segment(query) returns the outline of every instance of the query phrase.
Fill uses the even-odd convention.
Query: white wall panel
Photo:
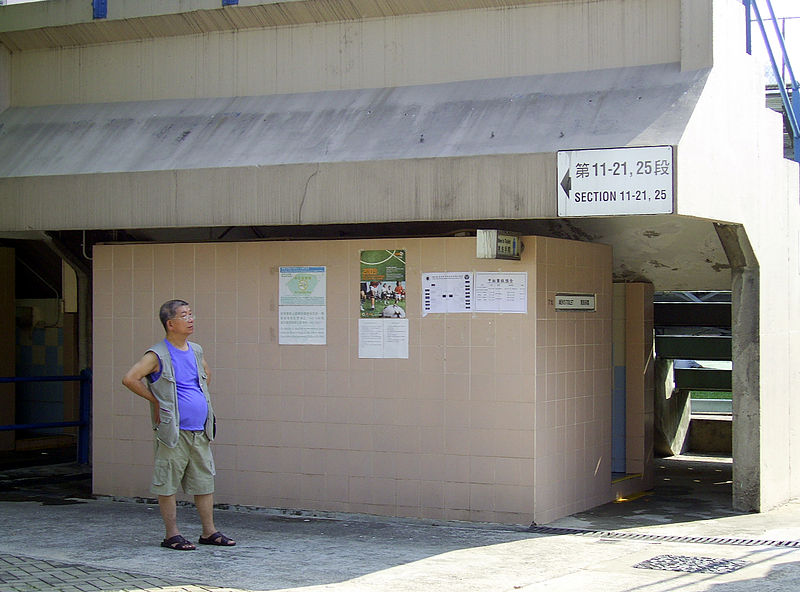
[[[112,94],[120,100],[127,96],[139,94],[140,71],[142,62],[140,58],[129,64],[130,44],[110,44],[103,47],[104,51],[100,52],[96,51],[92,48],[85,48],[78,51],[88,59],[86,68],[83,59],[79,68],[80,92],[80,101],[85,102],[94,102],[92,98],[107,95],[109,86],[113,86]],[[63,78],[62,85],[67,81]]]
[[[162,97],[167,98],[185,98],[191,94],[197,94],[198,78],[205,49],[205,36],[199,36],[175,39],[164,39],[159,41],[157,51],[150,53],[148,63],[143,71],[143,79],[153,78],[150,84],[150,98],[155,99]]]
[[[197,96],[205,96],[236,95],[239,66],[240,62],[237,50],[237,34],[211,34],[202,36],[202,42],[198,38],[196,60],[197,71],[196,88]],[[181,58],[191,64],[191,57],[185,55]],[[227,92],[220,93],[224,88]]]
[[[276,78],[278,54],[277,47],[278,32],[272,30],[266,30],[257,35],[251,35],[244,33],[237,35],[236,42],[236,55],[241,65],[236,94],[240,96],[252,96],[260,94],[274,94],[276,90]]]
[[[15,106],[29,104],[36,105],[78,102],[78,97],[69,93],[68,89],[61,79],[61,70],[60,65],[63,61],[64,52],[60,51],[37,50],[35,51],[13,54],[11,61],[11,75],[13,83],[11,90],[11,103]],[[77,52],[73,51],[74,55],[69,57],[77,57]]]

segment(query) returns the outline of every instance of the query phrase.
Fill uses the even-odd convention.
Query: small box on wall
[[[521,253],[524,247],[519,234],[511,232],[498,230],[482,230],[478,229],[476,239],[476,257],[480,259],[496,259],[517,260],[521,260]]]

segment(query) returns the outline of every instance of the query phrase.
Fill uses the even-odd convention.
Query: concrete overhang
[[[108,0],[106,18],[94,19],[92,2],[88,0],[58,0],[0,7],[0,43],[13,52],[50,48],[83,46],[87,45],[260,28],[292,26],[313,23],[346,21],[458,10],[501,8],[553,1],[549,0],[459,0],[447,2],[420,2],[412,0],[399,0],[392,2],[376,2],[372,0],[351,0],[346,3],[330,3],[317,0],[239,0],[236,5],[222,6],[221,0]]]
[[[11,108],[0,114],[0,231],[171,228],[504,220],[544,234],[614,244],[617,276],[626,279],[650,279],[658,289],[728,289],[726,261],[710,221],[671,216],[651,216],[558,220],[556,209],[556,154],[558,150],[678,144],[708,77],[708,70],[682,72],[678,63],[653,66],[391,88],[248,97]]]
[[[678,63],[651,66],[389,88],[320,92],[249,97],[149,101],[11,108],[0,114],[0,178],[180,170],[280,165],[533,154],[553,154],[564,149],[678,144],[709,71],[681,72]]]

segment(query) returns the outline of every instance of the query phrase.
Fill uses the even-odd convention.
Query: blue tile
[[[46,345],[46,337],[45,330],[40,328],[34,328],[32,332],[32,341],[33,345]]]

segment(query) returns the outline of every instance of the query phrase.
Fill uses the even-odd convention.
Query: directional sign
[[[673,212],[673,186],[674,172],[673,151],[671,146],[624,148],[558,151],[558,215],[563,217],[627,215],[636,214],[668,214]]]

